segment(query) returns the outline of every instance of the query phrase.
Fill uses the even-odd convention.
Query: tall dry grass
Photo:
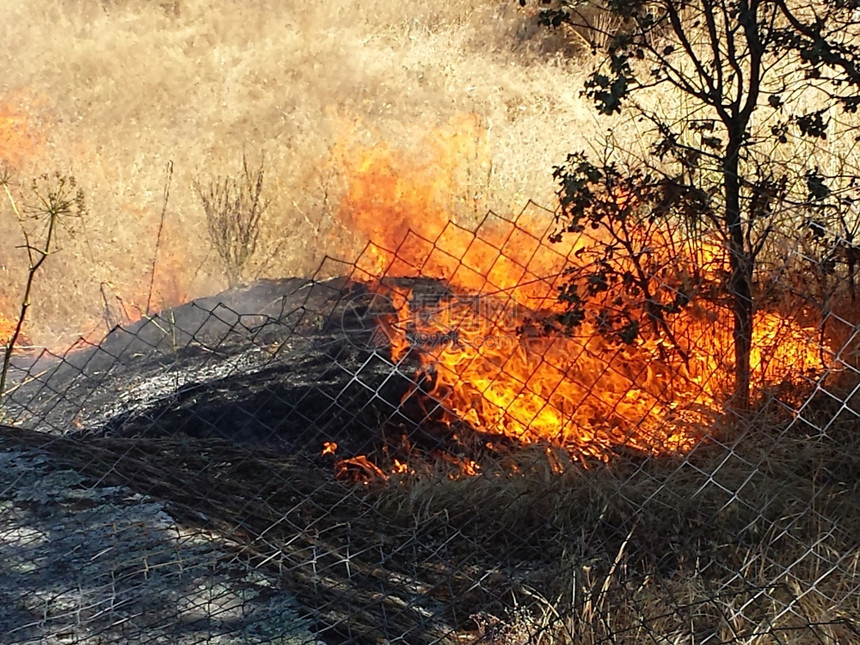
[[[265,232],[269,248],[280,252],[257,267],[267,276],[307,274],[327,252],[351,260],[359,243],[334,217],[344,185],[342,151],[385,142],[404,164],[435,164],[454,188],[445,207],[457,218],[492,210],[517,211],[530,199],[551,205],[555,194],[550,169],[572,148],[592,137],[601,127],[578,95],[583,75],[564,40],[541,29],[511,1],[409,2],[338,0],[240,3],[226,0],[10,2],[4,2],[0,38],[0,55],[7,62],[0,83],[0,158],[23,181],[38,173],[56,170],[73,173],[86,193],[92,211],[83,231],[64,240],[62,252],[46,264],[46,277],[37,285],[29,335],[36,344],[56,344],[99,326],[105,306],[123,307],[136,316],[145,306],[162,205],[166,165],[172,159],[175,171],[155,276],[155,302],[165,306],[226,286],[223,273],[207,239],[203,210],[193,190],[193,180],[235,173],[243,153],[265,157],[271,206]],[[0,302],[15,301],[23,270],[14,223],[5,209],[0,212]],[[457,134],[445,153],[427,153],[427,133],[435,128]],[[103,292],[117,301],[106,305]]]
[[[227,286],[224,271],[207,237],[204,211],[192,185],[238,172],[243,153],[266,164],[265,197],[271,202],[252,276],[308,275],[327,253],[351,261],[364,243],[336,215],[345,189],[345,168],[354,168],[361,150],[384,143],[391,150],[394,174],[437,175],[445,189],[437,191],[442,211],[466,222],[490,210],[518,213],[529,199],[552,207],[556,197],[551,171],[572,150],[599,146],[607,125],[578,93],[592,62],[576,37],[548,31],[510,0],[393,3],[380,0],[262,1],[248,4],[229,0],[72,0],[36,3],[6,0],[0,29],[0,53],[7,62],[0,80],[0,160],[22,181],[52,170],[74,174],[86,194],[92,213],[76,236],[67,236],[36,290],[28,334],[35,344],[63,345],[83,333],[105,331],[101,320],[144,314],[148,300],[162,308]],[[0,211],[0,315],[13,316],[25,270],[16,222],[5,205]],[[852,161],[857,143],[848,136],[828,139],[824,152],[803,141],[782,150],[787,165],[821,152],[822,172]],[[626,115],[615,121],[614,145],[634,159],[649,156],[649,140],[642,125]],[[661,90],[642,99],[671,117],[687,110],[683,98]],[[167,162],[175,167],[170,202],[161,222]],[[159,229],[162,233],[155,276],[150,275]]]
[[[540,445],[496,458],[477,478],[414,476],[382,489],[377,502],[384,518],[423,535],[445,535],[445,556],[470,563],[486,556],[486,567],[473,574],[474,586],[489,590],[484,610],[472,616],[482,643],[490,645],[565,645],[663,643],[729,643],[803,645],[810,643],[855,643],[860,637],[860,554],[858,501],[858,442],[856,401],[834,386],[833,394],[813,396],[802,415],[794,416],[777,404],[764,406],[751,422],[732,423],[714,430],[716,435],[680,460],[617,461],[605,467],[568,468],[560,474]],[[502,579],[511,572],[507,583],[492,587],[493,574]]]

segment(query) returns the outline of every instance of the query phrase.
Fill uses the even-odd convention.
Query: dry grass
[[[308,274],[327,252],[351,260],[356,253],[333,218],[343,186],[342,161],[333,155],[351,144],[373,145],[383,141],[417,164],[434,163],[453,177],[455,192],[443,206],[461,218],[490,209],[516,213],[529,198],[551,205],[554,189],[549,171],[577,141],[587,140],[600,127],[578,97],[582,74],[562,51],[565,43],[540,30],[510,2],[420,2],[349,1],[240,3],[227,0],[178,0],[167,2],[72,0],[52,3],[6,2],[0,34],[0,53],[7,62],[0,87],[0,112],[15,128],[0,131],[0,157],[23,179],[54,168],[76,174],[92,210],[84,234],[69,240],[36,294],[30,337],[40,344],[88,331],[101,317],[100,286],[107,282],[129,309],[144,308],[159,221],[166,163],[173,160],[175,172],[156,281],[158,305],[167,305],[224,287],[222,272],[206,241],[205,219],[193,191],[194,177],[230,174],[246,152],[252,161],[264,152],[267,165],[267,196],[272,202],[266,232],[275,247],[287,237],[275,262],[266,263],[266,276]],[[425,137],[435,127],[455,131],[460,123],[471,124],[444,159],[428,159]],[[21,280],[14,236],[3,236],[0,245],[6,287],[0,295],[15,301],[14,288]]]
[[[736,422],[683,459],[644,459],[622,454],[609,465],[554,467],[541,446],[488,456],[478,477],[455,477],[451,467],[360,487],[337,481],[319,456],[288,457],[228,443],[169,439],[58,438],[13,428],[2,429],[5,443],[42,449],[100,483],[118,484],[169,503],[175,517],[204,531],[215,531],[236,544],[240,554],[281,575],[286,588],[295,593],[328,642],[382,643],[400,635],[409,643],[481,643],[497,645],[619,643],[728,643],[763,644],[850,643],[860,638],[860,479],[857,402],[833,389],[832,396],[820,394],[794,419],[776,404],[757,410],[752,423]]]
[[[8,62],[0,86],[0,160],[22,180],[53,170],[75,174],[89,201],[90,217],[77,236],[64,239],[62,254],[46,264],[46,275],[37,286],[28,337],[36,344],[64,345],[99,326],[105,309],[125,308],[132,316],[145,312],[156,240],[162,229],[153,301],[157,309],[225,288],[224,270],[207,239],[205,216],[193,188],[194,179],[230,175],[246,153],[250,161],[267,160],[265,198],[271,202],[257,255],[247,274],[248,278],[311,274],[325,254],[352,261],[363,243],[336,217],[345,186],[344,168],[354,166],[361,147],[386,143],[398,156],[397,174],[436,174],[445,186],[436,198],[447,214],[466,223],[490,209],[506,214],[519,212],[528,199],[551,207],[556,202],[551,171],[571,150],[597,146],[607,125],[578,94],[591,60],[578,55],[579,39],[545,31],[514,2],[498,0],[393,3],[380,0],[339,0],[238,3],[231,0],[71,0],[40,4],[16,0],[5,3],[0,52]],[[13,316],[25,272],[10,214],[0,210],[0,315]],[[788,165],[820,153],[822,171],[837,174],[855,158],[853,136],[830,137],[823,151],[799,140],[780,152]],[[625,117],[614,123],[617,147],[634,159],[649,154],[641,124]],[[662,89],[641,100],[664,111],[669,119],[687,109],[682,98]],[[172,160],[175,171],[169,207],[160,226],[166,164]],[[768,129],[774,116],[768,113],[757,127]]]
[[[620,643],[848,643],[860,639],[860,511],[860,469],[856,401],[842,406],[829,395],[820,395],[793,421],[780,408],[757,410],[754,423],[736,423],[683,459],[616,463],[587,470],[570,468],[558,475],[539,451],[516,454],[517,474],[504,462],[477,479],[419,479],[384,491],[380,501],[386,515],[417,526],[445,518],[448,533],[477,546],[503,569],[516,569],[498,612],[480,612],[474,619],[483,642],[498,645]]]
[[[344,184],[342,154],[385,141],[409,163],[435,168],[451,188],[442,207],[462,221],[489,209],[517,213],[526,201],[553,202],[551,167],[604,129],[577,95],[584,75],[564,43],[540,31],[509,2],[338,0],[239,3],[228,0],[69,1],[52,3],[6,2],[0,48],[7,62],[0,97],[0,156],[23,179],[52,169],[72,171],[86,194],[91,214],[82,231],[64,238],[64,253],[50,261],[34,297],[32,340],[52,344],[89,331],[101,317],[105,287],[130,309],[145,307],[168,160],[176,168],[156,279],[156,304],[169,305],[225,286],[217,260],[206,241],[206,219],[193,188],[194,178],[230,174],[242,156],[266,155],[269,207],[263,246],[281,249],[278,257],[259,259],[268,276],[308,274],[326,253],[353,259],[358,241],[335,219]],[[755,424],[739,424],[681,461],[643,461],[627,454],[612,465],[554,471],[542,449],[511,454],[485,465],[481,477],[450,479],[446,470],[379,488],[347,488],[319,465],[226,446],[167,441],[48,439],[9,428],[3,436],[45,446],[95,478],[168,499],[182,518],[228,534],[261,563],[280,566],[290,586],[329,628],[351,619],[366,642],[383,639],[381,616],[404,633],[423,615],[411,602],[485,643],[839,643],[859,640],[858,413],[823,397],[792,422],[779,408],[759,413]],[[14,248],[16,227],[0,212],[0,306],[13,306],[25,265]],[[450,133],[451,147],[428,155],[427,132]],[[427,627],[409,642],[451,637]],[[353,594],[355,615],[342,616],[344,590]],[[344,552],[361,575],[343,580]],[[311,552],[327,565],[323,579],[309,565]],[[788,160],[810,152],[799,144]]]

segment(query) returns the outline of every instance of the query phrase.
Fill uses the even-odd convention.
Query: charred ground
[[[81,347],[60,357],[48,355],[18,361],[19,383],[11,397],[10,411],[23,426],[82,437],[122,437],[215,439],[276,449],[287,455],[302,452],[318,453],[325,441],[337,442],[343,455],[376,454],[408,436],[408,443],[431,451],[440,447],[452,430],[434,419],[433,406],[426,403],[428,373],[422,372],[418,356],[410,354],[393,364],[386,337],[378,335],[377,317],[396,314],[384,304],[372,310],[373,294],[367,285],[343,277],[322,281],[294,279],[260,281],[151,316],[127,328],[117,328],[97,345]],[[388,285],[406,287],[416,294],[444,297],[451,292],[441,280],[400,278]],[[464,423],[459,434],[469,431]]]

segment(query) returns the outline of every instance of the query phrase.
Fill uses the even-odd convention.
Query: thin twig
[[[158,254],[160,248],[167,208],[168,204],[173,172],[173,163],[171,159],[167,164],[166,171],[166,177],[163,197],[163,201],[153,258],[151,272],[150,282],[146,306],[146,315],[150,314]]]

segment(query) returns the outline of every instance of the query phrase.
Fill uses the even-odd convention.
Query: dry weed
[[[49,343],[90,330],[102,317],[100,291],[107,283],[131,310],[144,309],[160,217],[163,167],[172,160],[175,174],[155,290],[158,307],[226,287],[215,255],[207,241],[205,216],[193,189],[194,177],[228,175],[246,149],[253,164],[265,155],[272,204],[265,248],[281,250],[267,266],[267,276],[308,274],[326,253],[352,260],[356,251],[340,235],[322,236],[319,231],[343,228],[333,217],[343,185],[342,164],[331,156],[338,143],[353,135],[365,145],[384,143],[418,164],[427,163],[423,140],[431,129],[461,120],[475,125],[460,137],[456,167],[447,168],[455,182],[446,208],[455,216],[517,211],[530,198],[549,205],[554,199],[551,169],[575,143],[589,139],[598,127],[578,96],[582,76],[557,37],[542,31],[511,2],[392,3],[331,0],[316,3],[177,0],[156,4],[133,0],[5,4],[1,51],[9,61],[0,90],[0,114],[15,120],[16,131],[28,135],[17,143],[13,169],[24,178],[52,169],[72,170],[90,197],[91,211],[84,236],[67,250],[64,266],[45,267],[51,276],[36,293],[30,335],[36,342]],[[2,238],[0,254],[16,263],[13,237]]]

